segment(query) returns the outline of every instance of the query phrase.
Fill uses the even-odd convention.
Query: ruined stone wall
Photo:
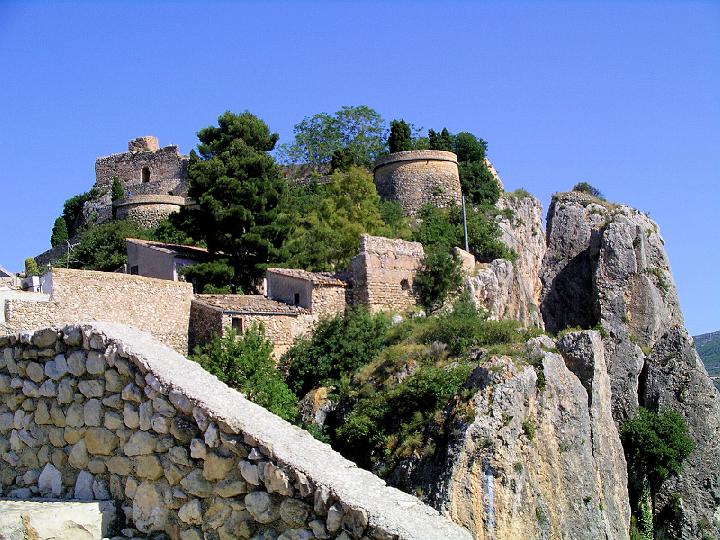
[[[8,300],[5,304],[5,330],[14,331],[38,328],[81,320],[113,321],[149,330],[160,341],[182,353],[187,353],[188,325],[192,295],[192,284],[116,273],[64,269],[54,268],[51,274],[52,285],[50,302]]]
[[[150,174],[150,182],[161,180],[180,179],[187,178],[188,157],[180,154],[177,145],[171,145],[152,151],[153,150],[134,151],[97,158],[95,166],[97,187],[112,185],[113,177],[117,177],[126,188],[142,183],[142,167],[148,167]]]
[[[290,348],[297,337],[308,334],[312,329],[314,318],[309,315],[269,314],[247,314],[237,315],[223,314],[222,329],[232,327],[233,318],[239,318],[242,322],[242,330],[246,332],[254,323],[263,325],[266,337],[273,343],[273,355],[277,360]]]
[[[338,286],[322,286],[315,288],[313,292],[311,309],[314,317],[317,321],[321,318],[330,317],[344,312],[346,307],[346,287]]]
[[[421,243],[363,235],[360,244],[360,252],[351,262],[353,281],[354,302],[366,305],[371,312],[388,311],[401,312],[417,305],[412,290],[414,276],[425,254]]]
[[[223,316],[222,309],[207,304],[194,298],[191,303],[188,338],[189,342],[188,349],[191,353],[195,347],[207,343],[217,336],[222,335],[223,327]]]
[[[128,219],[133,221],[144,228],[151,228],[156,226],[163,220],[173,213],[179,211],[185,202],[184,197],[164,195],[135,195],[114,203],[116,211],[116,218],[119,220]]]
[[[131,526],[144,534],[162,531],[171,538],[184,540],[253,538],[302,539],[416,539],[469,540],[471,535],[413,497],[385,485],[382,480],[341,457],[327,445],[249,401],[192,362],[154,340],[149,334],[112,323],[94,323],[0,337],[0,495],[15,498],[42,496],[63,499],[117,500],[124,522],[117,527]]]
[[[378,193],[383,198],[399,202],[407,215],[415,215],[424,204],[431,204],[442,208],[461,203],[461,189],[456,155],[452,152],[429,150],[414,150],[393,153],[379,159],[376,163],[374,171],[374,178]]]

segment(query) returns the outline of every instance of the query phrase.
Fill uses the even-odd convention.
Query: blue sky
[[[294,124],[309,114],[334,111],[343,105],[368,104],[388,119],[401,117],[419,126],[471,131],[489,141],[489,154],[509,190],[523,186],[548,204],[551,192],[565,190],[583,179],[599,187],[609,199],[638,207],[659,222],[667,247],[689,330],[694,334],[720,329],[720,241],[720,2],[500,3],[443,2],[221,3],[208,5],[189,3],[0,3],[0,264],[19,271],[23,259],[48,249],[51,226],[66,199],[93,186],[95,157],[125,150],[129,138],[154,133],[162,144],[176,143],[186,153],[196,144],[195,131],[214,122],[221,112],[249,110],[264,119],[287,142]]]

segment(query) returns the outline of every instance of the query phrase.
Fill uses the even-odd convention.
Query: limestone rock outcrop
[[[567,327],[601,328],[612,390],[613,417],[618,425],[634,415],[639,405],[651,409],[670,408],[679,412],[686,420],[696,448],[685,461],[680,475],[665,482],[656,502],[656,529],[662,538],[696,538],[720,536],[720,399],[699,359],[685,328],[663,241],[656,223],[643,213],[629,207],[612,204],[582,193],[573,192],[555,195],[548,212],[547,250],[541,271],[543,289],[541,306],[546,328],[553,333]]]
[[[501,240],[518,254],[518,258],[514,261],[498,259],[486,264],[479,264],[474,275],[467,277],[465,282],[466,288],[477,305],[488,310],[492,319],[512,318],[519,321],[525,326],[544,327],[539,307],[542,287],[539,277],[540,269],[545,252],[545,241],[542,225],[542,208],[538,200],[527,194],[503,193],[497,204],[498,209],[502,212],[498,218],[498,223],[502,232]]]
[[[477,391],[471,403],[475,419],[456,431],[443,456],[428,459],[433,463],[406,463],[402,472],[415,481],[426,494],[426,499],[470,531],[477,540],[573,538],[591,540],[628,538],[630,508],[628,500],[626,463],[610,408],[610,384],[605,365],[603,348],[599,333],[590,331],[567,335],[558,345],[564,352],[558,353],[552,340],[544,336],[528,341],[526,358],[495,357],[481,364],[470,378]]]

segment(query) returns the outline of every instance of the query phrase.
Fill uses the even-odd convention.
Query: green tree
[[[55,220],[52,231],[51,238],[51,246],[54,247],[65,243],[68,239],[68,232],[66,222],[64,217],[60,216]]]
[[[225,336],[216,338],[204,346],[197,348],[191,359],[199,363],[205,370],[218,377],[221,381],[245,394],[247,398],[285,419],[291,421],[297,417],[297,398],[287,386],[275,367],[272,342],[266,337],[263,325],[253,325],[239,336],[229,329]]]
[[[125,192],[124,188],[122,184],[117,177],[113,177],[111,188],[111,201],[114,202],[125,198]]]
[[[428,130],[428,136],[430,149],[434,150],[453,151],[453,137],[446,128],[443,128],[439,134],[432,129]]]
[[[24,260],[25,272],[25,277],[36,276],[40,274],[40,272],[37,263],[34,258],[29,257]]]
[[[341,315],[321,320],[314,330],[311,338],[300,338],[287,352],[280,361],[288,373],[288,384],[299,395],[303,395],[313,388],[323,385],[338,385],[341,377],[351,374],[360,367],[370,362],[383,347],[386,333],[390,325],[389,318],[383,314],[372,315],[363,309],[355,309]]]
[[[453,150],[456,154],[459,162],[480,162],[485,160],[487,149],[487,142],[468,132],[460,132],[455,135],[453,139]]]
[[[186,281],[192,283],[195,291],[200,293],[209,294],[224,294],[231,293],[229,284],[232,280],[234,273],[233,267],[229,263],[227,259],[219,259],[211,261],[192,264],[181,269],[180,274],[185,277]],[[243,290],[236,289],[235,293],[241,293]]]
[[[127,263],[126,246],[125,239],[129,237],[140,238],[148,238],[148,231],[140,229],[138,225],[131,221],[122,220],[97,225],[87,230],[82,236],[80,241],[71,252],[57,262],[59,266],[68,266],[72,268],[78,268],[113,272]]]
[[[498,201],[500,194],[500,186],[484,160],[480,161],[468,161],[459,163],[459,171],[462,191],[468,198],[473,203],[477,205],[487,205],[492,206]]]
[[[388,140],[388,147],[390,152],[408,151],[413,149],[413,145],[411,127],[408,123],[401,119],[402,120],[393,120],[390,125],[390,134]]]
[[[83,205],[87,202],[100,195],[100,193],[97,188],[94,188],[89,191],[72,197],[65,201],[62,215],[66,222],[67,231],[70,238],[74,237],[79,231],[82,215]]]
[[[462,284],[462,274],[460,261],[454,253],[441,248],[435,248],[426,253],[421,266],[414,278],[413,291],[419,302],[429,313],[441,308],[449,295],[458,291]]]
[[[648,486],[653,507],[655,503],[655,498],[663,483],[670,475],[679,475],[683,461],[693,450],[694,444],[688,433],[688,427],[683,417],[674,410],[664,409],[658,412],[652,412],[640,406],[636,416],[622,424],[620,434],[628,466],[631,504],[635,515],[640,519],[644,487]]]
[[[210,253],[220,258],[226,258],[233,269],[233,276],[230,283],[215,283],[220,287],[229,285],[247,291],[254,291],[269,261],[276,259],[287,232],[278,219],[281,207],[287,196],[287,183],[270,154],[279,136],[270,132],[267,125],[251,113],[234,114],[228,111],[218,118],[218,127],[211,126],[198,131],[199,144],[197,151],[191,151],[188,172],[188,195],[198,203],[193,207],[185,207],[171,217],[172,223],[190,237],[205,243]]]
[[[344,106],[334,114],[320,113],[304,119],[294,127],[295,138],[293,143],[283,145],[279,148],[283,163],[305,163],[318,167],[330,165],[334,152],[345,148],[355,163],[368,167],[387,146],[384,139],[385,125],[383,119],[375,110],[366,106]]]
[[[334,270],[346,267],[357,252],[359,238],[362,233],[376,234],[384,232],[386,228],[379,210],[380,201],[371,175],[363,169],[354,167],[346,172],[336,171],[322,191],[322,196],[315,199],[315,210],[294,212],[291,218],[291,231],[283,248],[282,262],[286,265],[311,270]]]

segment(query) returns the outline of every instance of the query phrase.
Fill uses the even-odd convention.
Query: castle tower
[[[461,203],[461,188],[456,154],[447,151],[429,150],[413,150],[392,153],[377,160],[374,169],[374,179],[378,193],[382,198],[399,202],[406,215],[414,216],[425,203],[440,207],[445,207]]]

